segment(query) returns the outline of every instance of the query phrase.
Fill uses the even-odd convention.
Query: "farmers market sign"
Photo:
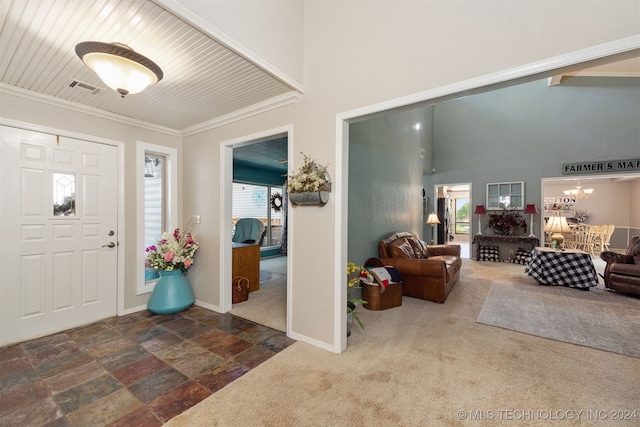
[[[612,160],[593,162],[570,163],[562,165],[562,175],[584,174],[599,173],[622,172],[629,172],[640,171],[640,159],[624,159],[622,160]]]

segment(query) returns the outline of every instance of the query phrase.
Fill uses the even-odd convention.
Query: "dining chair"
[[[594,252],[594,247],[596,236],[595,227],[587,224],[579,224],[573,228],[572,233],[572,240],[575,246],[574,249],[581,250],[588,253],[593,256]]]
[[[603,251],[609,251],[610,241],[612,235],[615,229],[615,225],[613,224],[609,224],[605,227],[607,227],[603,240]]]

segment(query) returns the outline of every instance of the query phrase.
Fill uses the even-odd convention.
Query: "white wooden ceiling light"
[[[133,50],[129,46],[119,43],[106,43],[94,41],[86,41],[76,45],[75,49],[76,53],[89,68],[96,72],[101,79],[106,85],[120,93],[123,98],[127,95],[141,92],[147,87],[155,84],[163,79],[163,73],[159,66],[149,59]]]

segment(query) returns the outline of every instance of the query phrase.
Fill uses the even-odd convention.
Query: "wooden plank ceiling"
[[[220,118],[232,116],[239,112],[293,92],[293,88],[151,1],[147,0],[0,0],[0,83],[18,88],[175,130],[182,130]],[[75,45],[83,41],[121,42],[154,61],[164,71],[164,80],[140,93],[121,98],[118,93],[108,88],[75,54]],[[89,90],[78,85],[69,87],[73,79],[103,90]]]

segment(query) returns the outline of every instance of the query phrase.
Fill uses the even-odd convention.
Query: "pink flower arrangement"
[[[157,245],[152,245],[146,248],[146,254],[145,262],[146,266],[157,270],[172,271],[176,269],[180,269],[184,272],[193,265],[195,254],[200,245],[193,238],[192,234],[189,232],[182,234],[178,228],[172,233],[166,232],[162,234],[162,238]]]

